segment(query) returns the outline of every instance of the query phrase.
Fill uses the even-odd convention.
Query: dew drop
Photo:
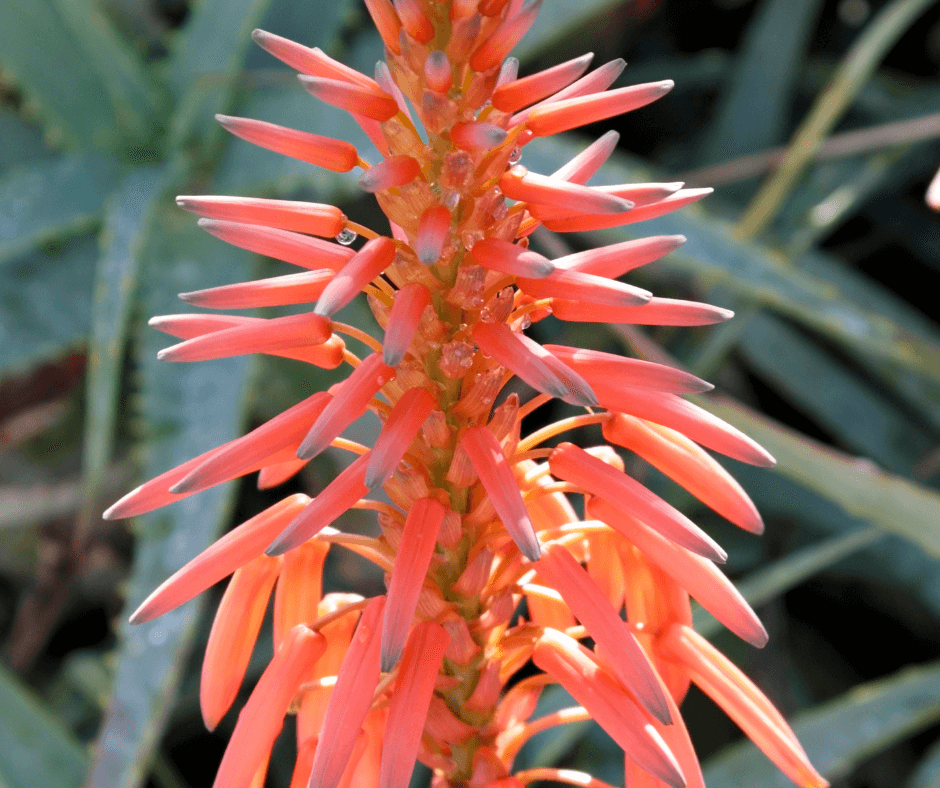
[[[357,239],[357,233],[347,228],[343,228],[335,237],[335,239],[340,245],[349,246]]]
[[[522,156],[522,150],[520,146],[515,146],[510,153],[508,160],[509,165],[514,165],[518,164],[521,160]]]

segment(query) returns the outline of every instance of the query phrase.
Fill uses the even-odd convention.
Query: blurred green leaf
[[[91,523],[111,457],[127,329],[137,289],[137,280],[142,250],[149,242],[155,213],[164,195],[168,178],[164,168],[148,167],[134,170],[111,197],[107,205],[101,237],[101,254],[96,265],[94,299],[85,383],[86,391],[85,439],[83,452],[84,496],[75,538],[81,542]]]
[[[783,321],[767,314],[752,319],[739,342],[739,350],[750,365],[764,381],[855,453],[868,457],[891,472],[909,477],[920,457],[932,448],[938,435],[932,436],[922,425],[913,423],[909,416],[861,377],[847,369],[833,357]]]
[[[520,750],[513,763],[513,772],[529,768],[557,765],[579,740],[583,738],[593,723],[585,721],[551,727],[529,739]],[[541,692],[532,720],[538,719],[566,708],[574,708],[579,705],[566,690],[559,685],[549,685]]]
[[[777,459],[777,471],[836,502],[846,511],[918,545],[931,556],[940,557],[940,494],[883,471],[869,460],[844,455],[780,425],[724,398],[711,397],[699,402],[706,409],[737,427],[769,450]]]
[[[237,82],[249,47],[254,46],[250,36],[272,4],[273,0],[216,0],[195,5],[183,31],[176,42],[168,64],[168,81],[176,100],[176,110],[171,122],[171,140],[174,148],[194,143],[205,144],[205,139],[220,138],[220,129],[214,118],[215,113],[227,113],[233,109]]]
[[[142,783],[174,699],[201,606],[199,602],[184,605],[152,622],[134,627],[126,623],[121,626],[114,692],[95,751],[87,788],[134,788]],[[168,343],[165,337],[146,327],[137,346],[140,379],[139,408],[145,431],[143,476],[150,478],[236,436],[243,422],[249,377],[249,363],[244,357],[208,363],[170,365],[156,362],[156,351]],[[165,578],[211,543],[226,521],[236,485],[215,488],[138,519],[134,565],[128,588],[127,611],[133,610]],[[222,244],[188,223],[184,230],[165,225],[152,235],[153,241],[144,254],[145,273],[141,287],[143,311],[148,315],[177,311],[176,293],[205,287],[207,260],[237,279],[251,278],[250,255]]]
[[[748,26],[741,48],[717,106],[714,117],[703,135],[697,164],[708,164],[752,153],[779,144],[786,132],[796,83],[801,69],[804,53],[814,29],[814,24],[822,4],[821,0],[763,0]]]
[[[907,788],[936,788],[940,783],[940,741],[938,741],[928,750],[921,760],[912,778],[907,784]]]
[[[814,575],[837,563],[846,557],[884,537],[883,530],[872,528],[853,532],[831,538],[777,560],[766,567],[753,573],[737,584],[738,589],[753,608],[762,605],[796,587]],[[708,612],[696,604],[694,611],[694,627],[704,636],[710,638],[722,630],[722,625]]]
[[[58,719],[50,713],[43,703],[10,672],[0,666],[0,785],[4,788],[77,788],[81,783],[87,760],[85,751]]]
[[[513,51],[512,55],[521,61],[546,53],[550,46],[558,43],[569,37],[571,33],[597,16],[608,15],[622,5],[621,0],[550,0],[543,3],[535,21],[527,34]],[[561,55],[557,60],[564,60],[566,55]]]
[[[0,178],[5,177],[8,171],[20,166],[28,160],[32,163],[55,156],[57,152],[45,142],[39,127],[24,120],[17,114],[4,107],[0,107],[0,138],[5,142],[0,148]]]
[[[22,372],[38,363],[61,357],[84,342],[91,323],[92,287],[98,248],[95,236],[79,236],[63,242],[60,246],[21,256],[2,270],[5,284],[0,295],[0,308],[4,316],[0,324],[0,347],[4,348],[0,361],[0,379]]]
[[[0,182],[0,267],[13,258],[51,240],[85,231],[98,221],[104,202],[120,178],[120,168],[106,156],[94,154],[74,154],[26,165],[11,171]]]
[[[107,24],[90,21],[101,13],[90,11],[87,0],[5,0],[0,6],[0,59],[6,76],[11,77],[22,89],[27,99],[41,117],[47,136],[57,145],[84,147],[113,143],[123,131],[115,116],[130,118],[130,105],[123,104],[133,96],[138,98],[136,86],[145,80],[141,71]],[[91,27],[83,27],[82,18],[87,20]],[[106,59],[113,56],[119,59],[113,62]],[[123,100],[116,92],[125,93]],[[77,29],[72,22],[80,22]]]
[[[827,779],[834,780],[848,773],[861,762],[940,719],[940,663],[930,663],[924,666],[904,670],[885,679],[862,685],[832,702],[797,717],[793,727],[813,763]],[[750,742],[743,742],[727,748],[706,762],[704,773],[708,785],[717,788],[735,788],[751,785],[767,788],[784,788],[793,784]]]
[[[892,0],[869,24],[844,59],[829,85],[823,90],[792,140],[787,153],[773,175],[762,187],[739,222],[738,230],[741,235],[749,238],[758,235],[773,221],[785,199],[796,185],[824,138],[828,135],[887,53],[912,23],[932,4],[934,0]]]

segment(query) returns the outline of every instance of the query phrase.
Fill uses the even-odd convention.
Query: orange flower
[[[586,185],[614,150],[618,136],[610,132],[548,176],[518,164],[528,142],[642,107],[672,89],[669,81],[608,90],[625,67],[619,59],[588,73],[589,55],[522,77],[509,52],[533,23],[540,0],[365,0],[386,47],[387,60],[370,79],[314,49],[256,30],[254,40],[300,73],[301,85],[316,98],[351,113],[383,157],[370,165],[351,144],[254,120],[219,116],[220,123],[241,139],[340,173],[360,168],[359,187],[374,195],[389,221],[388,234],[360,226],[331,205],[252,198],[186,196],[178,202],[222,241],[296,265],[302,272],[183,294],[183,301],[212,310],[310,304],[306,313],[265,319],[219,314],[156,317],[154,327],[182,340],[159,354],[167,361],[194,361],[254,352],[274,354],[332,370],[347,362],[354,370],[327,392],[316,393],[242,437],[207,452],[135,489],[106,512],[109,518],[140,514],[257,470],[262,488],[284,481],[331,444],[359,455],[314,497],[294,495],[243,523],[167,580],[131,617],[137,623],[162,614],[233,573],[208,644],[201,697],[207,725],[216,726],[237,693],[274,585],[275,654],[241,713],[215,782],[218,788],[263,784],[271,748],[286,713],[296,713],[298,753],[291,786],[403,788],[417,758],[435,771],[434,786],[520,788],[539,778],[603,788],[591,775],[549,768],[514,773],[514,757],[527,739],[548,727],[594,718],[623,749],[630,786],[703,786],[701,771],[678,708],[693,680],[796,782],[806,788],[825,786],[779,713],[741,672],[691,629],[690,594],[743,639],[761,647],[768,636],[754,613],[716,566],[726,554],[705,532],[627,474],[613,447],[544,446],[573,429],[600,424],[606,440],[640,455],[738,526],[759,533],[763,523],[747,495],[702,446],[762,467],[774,464],[766,450],[683,397],[712,386],[680,370],[590,350],[537,343],[523,333],[534,320],[616,321],[647,325],[707,325],[732,316],[718,307],[657,297],[618,278],[671,252],[686,239],[662,235],[550,259],[528,248],[528,235],[540,225],[559,232],[625,225],[673,211],[708,194],[676,183]],[[322,593],[323,563],[334,543],[352,549],[387,572],[388,595],[372,598]],[[362,292],[385,334],[381,343],[332,317]],[[380,535],[350,536],[328,526],[355,506],[377,509]],[[523,418],[555,397],[580,411],[523,437]],[[581,705],[530,721],[542,688],[556,681]],[[367,410],[384,424],[371,450],[340,437]],[[514,375],[539,392],[529,403],[499,393]],[[342,335],[354,335],[373,351],[362,360],[346,348]],[[567,497],[585,494],[587,520],[580,519]],[[367,500],[381,486],[393,504]],[[519,671],[532,665],[543,671],[519,680]],[[359,234],[367,241],[357,252],[347,247]]]

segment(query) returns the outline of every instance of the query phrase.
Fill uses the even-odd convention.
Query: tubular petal
[[[538,279],[548,276],[554,269],[552,262],[546,258],[519,245],[494,238],[485,238],[475,243],[470,254],[478,264],[489,269],[512,275]]]
[[[430,52],[425,62],[424,69],[425,82],[430,89],[439,93],[446,93],[453,83],[453,72],[452,65],[446,53],[440,50]]]
[[[229,357],[250,353],[265,353],[321,344],[331,336],[330,321],[322,315],[307,313],[277,318],[265,319],[261,324],[253,323],[199,336],[162,350],[156,356],[161,360],[175,362],[190,362]]]
[[[720,464],[699,446],[677,431],[618,412],[603,427],[604,438],[609,441],[635,452],[728,520],[749,531],[759,534],[763,532],[763,521],[755,506],[743,489]]]
[[[711,561],[696,555],[666,539],[642,523],[603,499],[594,497],[588,505],[589,512],[618,531],[648,558],[690,593],[695,599],[731,631],[754,646],[763,647],[768,640],[766,631],[754,612],[737,590]]]
[[[722,708],[766,755],[793,781],[804,788],[824,788],[829,784],[812,766],[791,728],[762,692],[729,660],[689,627],[674,625],[662,641],[662,647],[672,658],[680,660],[690,672],[694,682]]]
[[[381,122],[389,120],[400,111],[394,98],[380,89],[372,88],[340,80],[300,75],[298,80],[310,94],[324,102],[358,115]]]
[[[677,191],[668,197],[657,202],[635,207],[629,213],[615,216],[575,215],[553,219],[546,219],[544,223],[546,228],[558,232],[583,232],[628,225],[653,219],[687,206],[702,199],[712,193],[713,189],[686,189]]]
[[[378,88],[377,84],[369,77],[331,58],[318,48],[310,48],[268,32],[256,29],[252,34],[253,40],[270,54],[301,73],[309,75],[346,80],[374,90]]]
[[[301,459],[308,460],[318,455],[353,421],[365,412],[369,402],[376,394],[395,374],[394,369],[385,364],[380,355],[374,353],[365,359],[339,387],[336,393],[316,418],[297,450],[297,456]]]
[[[537,568],[539,575],[549,582],[562,596],[570,609],[585,627],[605,656],[614,673],[622,683],[645,708],[666,726],[672,722],[667,700],[651,663],[634,635],[587,573],[565,548],[556,544],[545,547]]]
[[[396,254],[395,242],[386,236],[369,240],[349,261],[324,290],[314,310],[317,315],[331,315],[346,305],[372,280],[378,276],[390,265]]]
[[[310,501],[306,507],[268,547],[265,552],[269,555],[279,555],[302,544],[347,511],[369,492],[363,481],[370,454],[366,453],[358,458],[335,478],[320,494]]]
[[[515,14],[506,18],[494,34],[475,51],[470,61],[471,68],[477,72],[486,72],[500,64],[533,24],[541,5],[541,0],[525,0]]]
[[[507,136],[506,130],[490,123],[470,121],[456,124],[451,128],[451,138],[454,144],[459,148],[472,151],[488,150],[502,144]]]
[[[296,449],[306,433],[332,400],[327,392],[318,392],[280,414],[217,452],[210,458],[191,471],[170,489],[175,493],[190,493],[199,491],[258,469],[266,459],[285,449]]]
[[[374,446],[364,479],[366,486],[370,489],[375,489],[385,484],[397,467],[411,443],[435,406],[434,397],[425,389],[413,388],[404,393],[392,409]]]
[[[584,96],[599,94],[608,89],[617,79],[623,71],[627,62],[620,57],[605,64],[579,79],[567,87],[550,96],[542,101],[514,115],[510,120],[509,125],[513,127],[526,121],[534,110],[566,100]]]
[[[188,601],[263,553],[265,548],[277,534],[301,512],[311,500],[307,495],[295,494],[281,501],[241,524],[223,536],[161,584],[138,608],[130,617],[130,623],[137,624],[147,622]]]
[[[684,371],[661,364],[585,349],[550,344],[543,347],[573,369],[579,371],[589,381],[595,378],[604,378],[614,383],[624,386],[656,389],[673,393],[700,393],[712,390],[714,386]]]
[[[402,26],[401,22],[390,0],[365,0],[366,7],[386,47],[394,53],[398,55],[401,51],[399,41],[399,32]]]
[[[675,758],[661,737],[629,695],[600,668],[588,650],[566,635],[547,629],[536,642],[532,658],[537,666],[557,680],[594,719],[624,750],[635,764],[675,788],[684,788],[685,780]]]
[[[421,43],[427,43],[434,35],[434,29],[416,0],[393,0],[394,7],[404,28],[412,38]]]
[[[492,103],[495,108],[503,112],[512,113],[528,105],[533,104],[571,84],[585,73],[593,58],[593,53],[589,53],[520,79],[515,80],[499,86],[493,93]]]
[[[319,270],[239,283],[180,294],[181,300],[200,307],[218,309],[242,309],[308,303],[315,303],[335,273],[330,269]]]
[[[299,625],[292,630],[283,647],[276,653],[256,685],[247,703],[241,712],[217,773],[213,788],[245,788],[253,777],[258,767],[268,755],[281,728],[284,718],[305,673],[326,648],[325,637]]]
[[[198,223],[201,228],[224,241],[240,248],[290,263],[303,268],[314,270],[328,268],[338,271],[355,255],[354,251],[338,244],[289,231],[257,225],[210,219],[201,219]]]
[[[413,157],[406,155],[398,155],[385,159],[368,170],[359,178],[359,185],[364,191],[371,193],[402,186],[411,182],[420,175],[420,165]]]
[[[217,609],[207,644],[202,668],[200,690],[200,706],[206,729],[214,730],[235,699],[247,668],[268,604],[270,593],[281,569],[282,558],[271,559],[261,554],[235,572]]]
[[[309,785],[318,788],[336,788],[348,763],[364,721],[372,702],[372,697],[380,676],[380,639],[381,617],[386,597],[380,596],[372,599],[364,610],[345,656],[326,710],[318,745],[313,764]]]
[[[518,285],[526,294],[538,299],[558,297],[577,300],[585,304],[618,307],[639,306],[650,302],[652,294],[648,291],[610,279],[578,271],[557,269],[547,278],[537,279],[519,278]]]
[[[557,179],[531,172],[521,165],[516,165],[502,175],[499,181],[500,188],[508,198],[538,205],[552,206],[592,214],[617,214],[626,212],[633,208],[632,202],[606,193],[598,189]]]
[[[585,184],[600,168],[608,159],[616,148],[620,135],[615,131],[608,131],[556,172],[552,173],[551,178],[563,180],[578,184]]]
[[[685,516],[631,477],[570,443],[562,443],[553,452],[548,461],[553,475],[582,487],[619,509],[634,516],[663,537],[680,546],[706,558],[723,563],[727,558],[726,552],[713,540]]]
[[[401,540],[388,588],[381,641],[381,669],[385,672],[391,671],[398,662],[408,637],[417,607],[418,598],[425,579],[445,513],[445,507],[432,498],[422,498],[413,505],[405,522]]]
[[[206,218],[231,221],[279,228],[285,230],[311,234],[326,238],[334,238],[343,228],[346,218],[340,209],[328,204],[255,198],[219,196],[177,196],[176,201],[181,208]]]
[[[220,124],[237,137],[272,151],[337,172],[348,172],[358,164],[358,154],[354,146],[347,142],[291,129],[274,124],[251,119],[217,115],[216,117]]]
[[[642,107],[658,99],[670,91],[674,86],[672,79],[658,82],[636,85],[600,93],[553,102],[533,109],[526,120],[527,129],[537,136],[548,136],[619,115]]]
[[[633,307],[617,307],[588,304],[575,300],[555,298],[552,304],[552,313],[556,318],[567,321],[584,322],[624,323],[637,325],[688,326],[709,325],[726,321],[732,317],[734,313],[729,310],[702,303],[653,297],[645,304]]]
[[[415,245],[415,252],[422,263],[427,266],[433,265],[440,258],[450,233],[452,218],[451,212],[445,206],[436,206],[429,209],[422,215],[418,228]]]
[[[466,452],[501,521],[525,557],[532,561],[537,561],[540,554],[540,545],[528,515],[520,492],[511,470],[496,439],[485,426],[475,426],[469,428],[461,438],[460,445]]]
[[[330,546],[328,542],[313,539],[282,555],[283,565],[276,587],[273,619],[274,651],[278,650],[294,627],[300,624],[311,625],[319,616],[318,610],[322,595],[322,584],[323,568]]]
[[[684,235],[657,236],[628,241],[592,249],[558,258],[554,262],[556,268],[576,271],[615,279],[637,268],[659,259],[680,247],[686,240]]]
[[[698,406],[675,395],[666,393],[658,394],[642,389],[631,389],[609,385],[606,380],[598,379],[595,383],[595,389],[601,405],[612,411],[623,412],[677,430],[695,442],[740,461],[761,467],[773,467],[776,461],[767,451],[737,429]]]
[[[257,488],[260,490],[266,490],[280,485],[296,475],[302,468],[306,466],[307,461],[299,460],[293,458],[284,462],[280,462],[266,466],[260,469],[257,481]]]
[[[391,367],[397,367],[405,356],[424,313],[431,300],[430,292],[422,283],[407,284],[397,292],[385,331],[385,339],[383,343],[383,360]]]

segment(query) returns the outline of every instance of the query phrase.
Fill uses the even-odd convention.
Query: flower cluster
[[[541,319],[684,326],[718,323],[731,314],[709,305],[659,298],[618,279],[680,246],[682,237],[650,237],[551,259],[529,250],[527,238],[540,224],[559,233],[618,226],[665,214],[708,194],[673,183],[585,186],[615,148],[617,135],[609,132],[551,175],[535,174],[518,163],[528,142],[642,107],[671,89],[667,81],[609,90],[625,64],[617,60],[588,73],[590,54],[522,78],[510,53],[539,10],[534,0],[365,0],[387,49],[373,80],[310,48],[258,30],[255,42],[299,72],[302,85],[318,99],[350,112],[384,157],[370,166],[350,143],[253,120],[221,116],[221,124],[244,140],[334,171],[364,170],[358,184],[376,197],[392,228],[389,237],[352,222],[337,208],[323,204],[233,197],[180,197],[180,206],[202,216],[200,226],[225,242],[299,266],[299,273],[182,294],[183,301],[212,310],[313,304],[312,311],[267,319],[208,312],[155,318],[151,325],[182,340],[159,354],[166,361],[187,362],[251,353],[272,354],[330,369],[349,363],[351,374],[328,391],[314,394],[246,435],[201,455],[130,492],[106,516],[131,517],[257,470],[261,487],[277,486],[332,444],[356,456],[315,498],[294,494],[238,526],[166,581],[132,616],[134,622],[149,621],[232,574],[211,630],[202,676],[201,705],[206,725],[213,729],[234,702],[273,592],[275,654],[243,708],[216,778],[218,788],[262,786],[270,752],[287,714],[296,714],[297,754],[292,787],[407,786],[416,758],[433,770],[435,786],[518,788],[538,779],[602,786],[591,776],[560,769],[513,770],[513,760],[526,740],[552,726],[593,718],[624,750],[628,786],[703,786],[700,767],[677,706],[694,681],[801,787],[825,786],[787,724],[757,687],[691,628],[690,595],[745,641],[762,647],[767,634],[751,609],[718,568],[725,551],[689,519],[627,475],[614,445],[636,453],[736,525],[760,533],[762,521],[744,491],[702,447],[763,467],[774,460],[750,439],[682,397],[712,388],[696,377],[666,366],[579,348],[537,344],[523,331]],[[322,592],[323,560],[334,543],[353,550],[387,572],[387,594],[373,598]],[[332,317],[362,292],[384,332],[383,343]],[[329,525],[350,508],[376,509],[382,534],[374,538],[344,534]],[[573,406],[576,414],[522,437],[523,418],[555,397]],[[562,685],[579,705],[531,720],[540,692],[551,682]],[[383,429],[371,449],[340,437],[366,410],[378,415]],[[585,449],[555,438],[587,425],[600,425],[608,445]],[[538,392],[529,402],[499,394],[514,375]],[[365,342],[372,354],[360,359],[346,348],[343,335]],[[571,495],[584,496],[584,519],[572,508]],[[392,505],[367,497],[383,489]]]

